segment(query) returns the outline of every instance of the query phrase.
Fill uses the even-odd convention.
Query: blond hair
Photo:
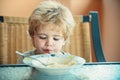
[[[37,30],[39,27],[44,27],[44,25],[51,24],[57,25],[58,26],[64,29],[64,36],[65,40],[68,40],[70,35],[71,35],[73,29],[75,25],[75,23],[72,15],[69,9],[63,5],[55,1],[45,1],[43,2],[34,10],[32,14],[29,18],[29,32],[30,36],[34,36],[34,34]]]

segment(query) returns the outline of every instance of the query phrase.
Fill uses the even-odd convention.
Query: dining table
[[[35,71],[34,72],[35,68],[25,64],[1,64],[0,67],[0,80],[120,80],[120,62],[86,62],[85,64],[78,68],[76,68],[70,71],[69,73],[61,75],[50,75],[40,74],[39,72]],[[33,75],[34,73],[34,77]]]

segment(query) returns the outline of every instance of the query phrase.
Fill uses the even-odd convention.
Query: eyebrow
[[[54,36],[63,37],[62,35],[52,35]]]
[[[55,35],[52,36],[58,37],[62,37],[64,36],[60,35],[55,34]],[[42,33],[37,34],[40,35],[47,35],[47,36],[49,35]]]
[[[38,34],[36,35],[46,35],[48,34],[40,33]]]

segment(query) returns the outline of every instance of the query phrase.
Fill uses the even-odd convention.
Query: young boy
[[[45,1],[43,2],[34,10],[32,14],[29,18],[29,34],[31,37],[33,45],[36,49],[34,50],[28,51],[24,53],[25,58],[27,56],[29,56],[39,54],[50,53],[54,53],[52,52],[59,53],[65,53],[62,51],[62,47],[68,43],[69,39],[70,36],[75,25],[75,23],[72,15],[69,9],[61,4],[57,2],[53,1]],[[18,61],[18,63],[23,63],[23,57],[19,57],[21,58]]]
[[[25,57],[33,55],[48,53],[55,53],[53,52],[60,54],[58,53],[64,54],[68,54],[62,51],[62,47],[66,45],[69,41],[69,38],[72,33],[73,30],[75,25],[75,22],[71,13],[68,8],[59,3],[58,3],[54,1],[44,1],[34,10],[32,14],[29,18],[29,34],[31,37],[33,45],[35,48],[35,50],[28,51],[24,53],[23,53]],[[52,76],[53,75],[47,75],[47,76],[39,74],[40,73],[33,69],[32,71],[33,71],[31,75],[27,75],[29,76],[24,78],[26,78],[25,80],[28,78],[28,80],[57,80],[78,80],[76,76],[71,74],[71,73],[67,75],[59,75],[61,76],[56,75]],[[21,56],[18,62],[19,63],[23,63],[23,57]]]

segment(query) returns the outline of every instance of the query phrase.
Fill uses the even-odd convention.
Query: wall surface
[[[107,61],[120,61],[120,36],[119,38],[120,32],[119,34],[120,26],[120,13],[118,8],[120,7],[120,0],[57,0],[59,1],[69,8],[70,8],[71,12],[72,10],[73,15],[88,15],[89,11],[98,11],[99,13],[100,18],[100,22],[101,28],[100,26],[102,39],[103,50],[105,54]],[[45,1],[43,0],[9,0],[11,1],[5,0],[0,0],[0,15],[5,16],[11,16],[24,17],[28,17],[36,6],[42,1]]]
[[[31,13],[34,8],[41,2],[39,1],[44,1],[42,0],[9,0],[11,1],[5,0],[0,0],[0,15],[9,16],[23,17],[28,17]]]
[[[102,34],[103,38],[103,46],[106,58],[107,58],[107,61],[120,61],[120,8],[119,10],[120,6],[120,0],[113,0],[115,1],[111,0],[104,0],[103,3],[103,36]]]

